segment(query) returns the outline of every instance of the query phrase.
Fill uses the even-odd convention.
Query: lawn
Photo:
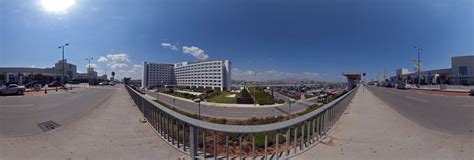
[[[221,92],[217,94],[213,95],[213,96],[206,99],[207,102],[221,103],[234,104],[237,102],[237,98],[241,96],[240,95],[239,93],[235,93],[226,91],[225,92]]]
[[[275,103],[273,98],[272,95],[269,94],[265,92],[261,89],[255,89],[254,87],[250,87],[249,90],[250,94],[256,101],[257,104],[264,105],[271,105]],[[253,97],[254,96],[256,97]]]
[[[313,98],[313,97],[317,97],[319,95],[312,95],[306,94],[304,95],[306,99]]]

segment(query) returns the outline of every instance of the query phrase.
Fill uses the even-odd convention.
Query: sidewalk
[[[421,85],[420,88],[416,88],[416,85],[411,87],[413,88],[411,89],[428,90],[442,91],[447,92],[468,92],[471,90],[469,89],[474,89],[474,86],[458,86],[446,85],[446,90],[441,90],[440,85]]]
[[[0,138],[0,160],[15,160],[19,159],[26,160],[63,160],[86,159],[91,160],[114,159],[121,160],[132,159],[141,160],[164,159],[176,159],[185,155],[173,148],[172,148],[156,135],[154,131],[145,123],[139,121],[141,115],[137,108],[133,104],[128,94],[124,88],[111,89],[113,95],[92,111],[79,119],[56,129],[48,132],[26,137],[16,138]]]
[[[333,129],[329,136],[329,140],[327,144],[322,143],[307,151],[294,159],[299,159],[310,160],[314,159],[327,160],[344,160],[349,159],[360,160],[376,160],[380,159],[389,160],[414,159],[424,159],[429,160],[433,159],[460,160],[472,160],[474,156],[474,137],[459,137],[439,132],[424,128],[412,122],[388,106],[366,89],[363,92],[361,87],[344,114]]]

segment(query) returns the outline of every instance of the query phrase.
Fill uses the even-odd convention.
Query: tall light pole
[[[88,72],[88,80],[90,86],[90,80],[91,78],[89,70],[90,70],[91,64],[90,66],[90,61],[94,59],[92,57],[90,58],[89,58],[84,59],[88,61],[87,74]]]
[[[64,50],[65,46],[68,46],[69,44],[70,43],[66,43],[66,44],[58,46],[59,49],[62,49],[62,72],[61,83],[64,89],[64,72],[65,68],[64,70],[65,63],[64,54]]]
[[[291,104],[294,103],[295,103],[295,99],[289,99],[288,101],[289,105],[288,112],[289,116],[291,116]]]
[[[199,99],[195,99],[194,102],[197,103],[198,103],[198,119],[200,120],[201,119],[200,115],[201,111],[200,106],[201,99],[197,98]]]
[[[415,45],[413,46],[416,50],[417,49],[418,56],[417,65],[418,81],[418,87],[420,87],[421,83],[420,78],[421,80],[421,74],[420,76],[421,68],[420,53],[423,49],[424,51],[424,48],[420,48]]]
[[[254,106],[256,106],[257,102],[256,94],[257,84],[257,73],[256,71],[254,75],[255,75],[254,93],[254,98],[253,96],[254,100]]]

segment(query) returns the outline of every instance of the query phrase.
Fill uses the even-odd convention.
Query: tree
[[[6,76],[4,74],[0,74],[0,82],[2,82],[6,80]]]
[[[112,80],[114,80],[115,72],[113,70],[111,73],[112,76]]]

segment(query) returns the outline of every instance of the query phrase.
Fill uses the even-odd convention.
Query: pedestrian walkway
[[[133,104],[126,90],[122,87],[111,91],[114,94],[93,110],[77,120],[51,131],[44,133],[31,136],[16,138],[0,138],[0,160],[54,160],[59,159],[64,160],[73,160],[77,159],[86,160],[104,160],[108,159],[119,160],[145,160],[168,159],[177,159],[185,155],[173,148],[172,148],[156,135],[154,131],[145,123],[140,123],[141,114]]]
[[[416,124],[394,110],[369,91],[360,87],[351,104],[331,132],[328,139],[294,159],[298,159],[311,160],[315,159],[322,160],[364,160],[379,159],[390,160],[411,159],[424,160],[422,159],[473,160],[474,154],[474,137],[465,137],[455,136],[421,127]]]

